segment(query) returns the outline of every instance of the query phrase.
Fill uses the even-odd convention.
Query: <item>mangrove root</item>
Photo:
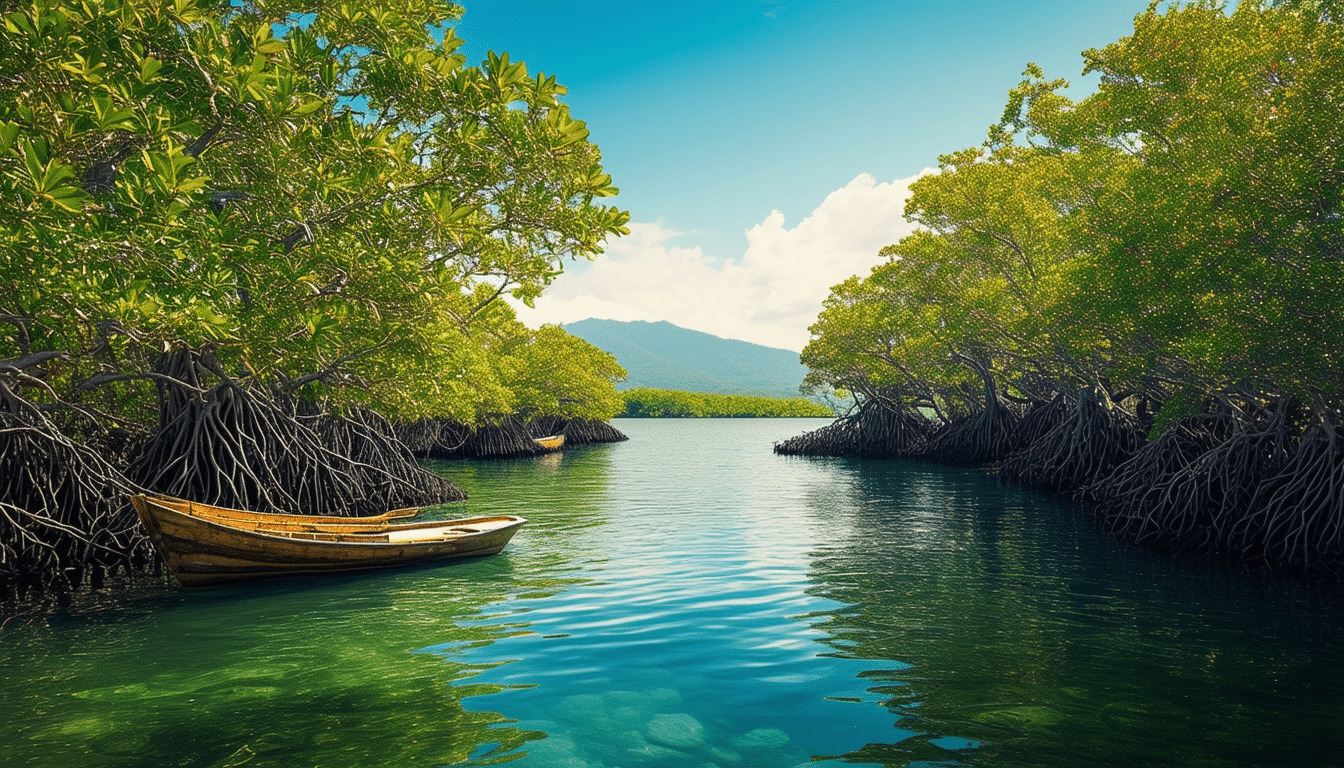
[[[128,500],[139,489],[94,451],[69,439],[33,410],[18,413],[8,409],[0,411],[0,590],[6,603],[12,604],[55,594],[64,594],[81,585],[97,586],[108,577],[152,572],[158,561]]]
[[[1217,412],[1184,418],[1107,477],[1086,490],[1097,502],[1111,529],[1139,542],[1200,548],[1220,548],[1230,544],[1229,536],[1236,523],[1252,509],[1257,488],[1289,462],[1292,439],[1287,402],[1272,409],[1227,407]]]
[[[929,444],[926,453],[931,458],[951,464],[987,464],[997,461],[1007,455],[1016,446],[1019,417],[1012,409],[994,399],[988,406],[969,416],[956,419],[939,431]]]
[[[1231,532],[1232,544],[1240,549],[1263,555],[1271,561],[1300,567],[1337,566],[1344,556],[1344,419],[1338,409],[1318,408],[1316,419],[1303,433],[1296,455],[1275,475],[1259,485],[1250,504],[1251,511],[1236,523]]]
[[[933,423],[916,411],[874,398],[865,400],[855,412],[824,427],[775,444],[774,453],[785,455],[828,456],[906,457],[919,455],[926,447],[933,430]]]
[[[561,434],[565,435],[565,446],[592,444],[621,442],[630,439],[610,424],[599,419],[588,419],[580,418],[568,419],[556,416],[538,418],[528,422],[527,429],[532,438],[538,438]]]
[[[419,469],[408,449],[399,446],[389,427],[367,417],[362,421],[325,416],[302,416],[287,402],[227,381],[195,397],[167,396],[161,406],[168,417],[132,463],[128,474],[144,487],[174,496],[222,506],[292,514],[369,515],[397,507],[431,505],[465,498],[462,492],[442,478]]]
[[[1135,419],[1118,407],[1108,407],[1095,395],[1076,400],[1072,414],[1025,448],[1011,454],[995,467],[1001,477],[1035,486],[1065,491],[1079,489],[1108,473],[1118,464],[1130,457],[1142,442]]]

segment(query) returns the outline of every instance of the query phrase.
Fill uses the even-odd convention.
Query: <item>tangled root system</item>
[[[160,385],[160,426],[131,463],[127,474],[146,489],[205,503],[267,512],[353,516],[377,514],[390,508],[431,505],[465,498],[463,492],[441,477],[423,470],[382,418],[360,412],[349,418],[324,415],[314,406],[265,389],[240,386],[225,375],[208,351],[185,349],[174,352],[166,361],[164,378]],[[202,385],[207,379],[221,382],[209,388]]]
[[[1139,542],[1200,548],[1227,546],[1232,529],[1253,507],[1258,488],[1289,461],[1293,441],[1287,403],[1271,409],[1224,407],[1217,411],[1184,418],[1108,476],[1088,488],[1088,495],[1097,500],[1110,528]]]
[[[1018,423],[1014,439],[1014,450],[1027,447],[1038,441],[1064,421],[1070,415],[1074,405],[1073,401],[1059,392],[1050,401],[1036,401],[1031,403]]]
[[[775,444],[774,452],[785,455],[830,456],[851,455],[873,457],[906,457],[919,455],[925,450],[933,430],[933,423],[918,412],[877,399],[863,401],[857,411],[824,427]]]
[[[538,418],[528,422],[527,426],[529,434],[535,439],[560,434],[564,435],[567,446],[621,442],[630,439],[610,424],[599,419],[587,419],[579,418],[571,419],[555,416]]]
[[[541,455],[552,451],[537,444],[534,439],[560,434],[564,435],[566,447],[589,444],[622,442],[630,438],[606,422],[596,419],[570,419],[554,416],[535,419],[526,423],[516,419],[508,419],[498,424],[470,427],[456,422],[438,419],[423,419],[396,427],[395,432],[417,457],[440,459],[487,458],[522,458]]]
[[[1250,505],[1250,512],[1236,522],[1229,535],[1233,545],[1247,551],[1262,554],[1272,561],[1303,567],[1338,566],[1344,559],[1344,418],[1339,409],[1317,408],[1314,422],[1304,432],[1295,455],[1280,471],[1258,486]]]
[[[445,480],[420,468],[408,449],[398,443],[386,423],[367,417],[301,416],[268,395],[226,381],[197,398],[179,400],[176,411],[152,437],[132,463],[128,474],[138,483],[155,491],[214,505],[293,514],[368,515],[398,507],[428,505],[463,499],[465,494]]]
[[[970,416],[956,420],[939,431],[925,450],[929,457],[946,463],[959,464],[985,464],[997,461],[1009,453],[1017,443],[1016,434],[1020,417],[1009,407],[998,401],[991,401],[990,405]]]
[[[1084,487],[1097,477],[1106,474],[1136,451],[1142,442],[1136,420],[1118,407],[1109,407],[1095,397],[1084,397],[1074,402],[1071,414],[1025,448],[1014,452],[995,467],[1001,477],[1034,486],[1069,492]]]
[[[80,585],[97,586],[110,576],[150,572],[157,564],[156,556],[128,500],[139,489],[96,452],[69,439],[33,408],[0,410],[0,590],[8,603],[67,593]]]

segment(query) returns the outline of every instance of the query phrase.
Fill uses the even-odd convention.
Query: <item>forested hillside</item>
[[[627,380],[619,387],[623,389],[647,388],[721,394],[755,395],[773,397],[797,397],[806,370],[796,353],[682,328],[667,322],[620,321],[588,319],[564,325],[565,330],[613,355],[627,372]]]
[[[1344,130],[1344,33],[1336,4],[1303,1],[1269,5],[1245,0],[1230,14],[1212,3],[1175,4],[1139,15],[1132,36],[1084,54],[1085,72],[1101,76],[1098,92],[1077,102],[1063,95],[1064,83],[1030,66],[984,145],[944,155],[938,173],[915,182],[905,213],[920,231],[882,250],[877,268],[834,287],[803,356],[811,384],[849,389],[864,405],[852,418],[777,446],[782,452],[920,456],[993,466],[1002,477],[1072,493],[1095,502],[1116,529],[1145,542],[1226,550],[1297,567],[1339,567],[1344,549]]]

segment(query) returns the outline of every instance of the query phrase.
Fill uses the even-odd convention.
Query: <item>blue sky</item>
[[[947,152],[979,144],[1029,61],[1072,83],[1075,99],[1095,88],[1094,78],[1081,78],[1082,50],[1105,45],[1129,33],[1146,0],[1101,0],[1093,2],[918,2],[911,0],[810,3],[770,0],[658,3],[521,0],[461,0],[467,12],[456,28],[469,62],[476,63],[491,49],[559,78],[574,116],[586,121],[621,194],[614,202],[631,212],[635,232],[611,243],[595,264],[576,265],[521,317],[529,323],[576,321],[591,316],[667,321],[715,334],[799,350],[830,286],[877,263],[876,250],[910,231],[899,215],[905,184]]]

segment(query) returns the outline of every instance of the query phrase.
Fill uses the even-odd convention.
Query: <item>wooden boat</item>
[[[501,551],[526,519],[516,516],[489,516],[463,519],[400,523],[390,522],[414,510],[395,510],[378,523],[372,518],[340,518],[299,515],[301,522],[280,521],[273,518],[289,517],[226,509],[174,499],[135,495],[131,500],[150,537],[177,579],[186,587],[217,585],[271,576],[348,571],[389,567],[455,558],[490,555]]]
[[[413,517],[419,512],[419,508],[409,508],[394,510],[376,516],[354,517],[319,516],[276,514],[234,509],[197,503],[164,495],[151,496],[156,503],[188,515],[217,521],[237,528],[251,530],[289,530],[319,532],[352,532],[380,530],[387,527],[394,521]]]
[[[538,438],[534,438],[534,442],[545,448],[553,450],[557,450],[563,447],[566,437],[562,434]]]

